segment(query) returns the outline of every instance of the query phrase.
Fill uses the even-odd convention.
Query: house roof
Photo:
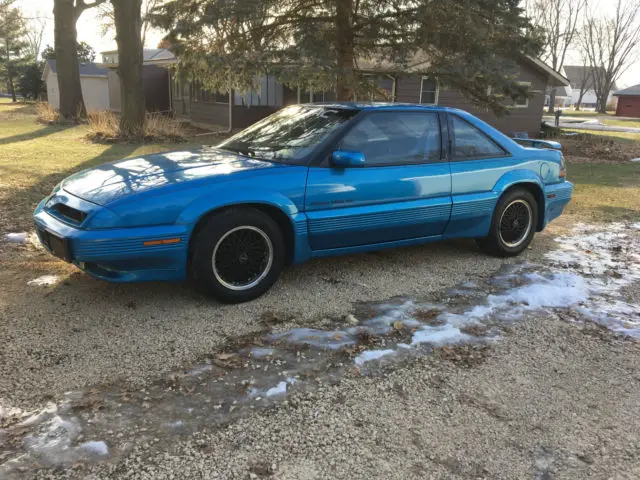
[[[615,96],[640,96],[640,84],[638,84],[618,91],[613,94]]]
[[[593,81],[590,76],[594,74],[603,75],[605,70],[601,67],[575,66],[568,65],[563,67],[564,73],[571,83],[572,86],[580,87],[583,79],[587,77],[586,88],[589,89],[593,89]],[[614,81],[614,84],[611,90],[616,90],[617,88]]]
[[[555,88],[556,92],[556,94],[555,92],[556,98],[561,97],[571,97],[573,93],[572,87],[567,85],[568,86],[554,87],[548,87],[545,93],[546,95],[550,95],[553,89]]]
[[[147,63],[160,62],[171,62],[175,60],[175,56],[169,49],[163,48],[149,49],[145,48],[143,51],[143,62]],[[118,53],[118,50],[109,50],[107,51],[102,51],[101,53],[102,55],[107,54]]]
[[[523,56],[524,60],[530,65],[542,73],[547,77],[547,85],[551,87],[565,87],[570,89],[570,83],[568,79],[558,72],[554,70],[539,59],[529,56]],[[388,71],[397,70],[398,66],[386,60],[359,59],[357,63],[359,70],[366,71]],[[404,70],[410,73],[418,73],[428,70],[429,64],[429,59],[427,55],[424,51],[419,51],[409,60],[408,65]]]
[[[80,76],[103,77],[107,77],[108,73],[108,69],[100,66],[94,63],[80,63],[79,66]],[[57,73],[57,64],[55,59],[47,60],[47,66],[53,73]]]
[[[547,74],[547,85],[551,87],[566,87],[571,85],[570,80],[566,77],[549,66],[541,60],[537,58],[527,55],[523,57],[528,61],[537,69],[543,73]]]

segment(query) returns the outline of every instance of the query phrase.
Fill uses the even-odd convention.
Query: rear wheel
[[[225,303],[238,303],[251,300],[261,295],[269,289],[277,279],[283,267],[285,258],[285,249],[282,234],[277,224],[272,218],[256,209],[248,208],[237,208],[228,210],[212,215],[198,232],[193,241],[191,268],[193,277],[197,284],[204,292]]]
[[[478,240],[478,244],[486,253],[496,256],[505,257],[516,256],[528,247],[534,237],[538,218],[538,205],[533,195],[527,189],[517,188],[508,192],[500,198],[493,214],[489,236]]]

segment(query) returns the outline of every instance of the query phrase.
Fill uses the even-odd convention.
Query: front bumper
[[[37,208],[34,214],[36,230],[43,246],[53,254],[75,265],[95,277],[113,282],[162,281],[181,281],[186,278],[189,232],[189,227],[185,225],[173,225],[118,229],[86,230],[67,225],[44,210],[44,200]],[[157,241],[170,240],[175,243],[161,243]],[[150,241],[155,243],[151,245],[143,244]]]
[[[570,201],[574,187],[573,183],[567,181],[545,186],[544,191],[545,198],[544,227],[553,220],[561,215],[565,207]]]

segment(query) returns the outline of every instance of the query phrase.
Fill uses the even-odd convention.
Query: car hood
[[[285,167],[284,165],[250,158],[219,150],[212,147],[204,147],[196,150],[175,151],[126,159],[106,164],[74,174],[63,181],[61,187],[73,195],[99,205],[105,205],[126,196],[173,184],[238,175],[244,172]]]

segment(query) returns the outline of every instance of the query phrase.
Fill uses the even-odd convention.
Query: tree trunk
[[[114,8],[114,14],[119,64],[118,71],[120,79],[121,100],[120,136],[138,138],[143,137],[145,117],[145,102],[142,78],[143,53],[141,38],[141,6],[142,0],[111,0]]]
[[[86,108],[83,100],[77,55],[77,35],[76,24],[79,14],[74,5],[74,0],[54,0],[54,38],[56,58],[56,64],[59,92],[60,114],[63,119],[76,119],[86,117]]]
[[[12,99],[13,103],[17,102],[16,94],[15,91],[15,87],[13,79],[13,77],[10,72],[8,76],[7,82]]]
[[[352,28],[353,4],[353,0],[336,0],[336,43],[338,74],[337,77],[336,92],[338,101],[348,101],[354,99],[354,86],[355,82],[354,61],[354,36]]]
[[[556,88],[553,88],[550,92],[549,102],[548,113],[554,113],[555,111],[555,102],[556,98],[557,90]]]

